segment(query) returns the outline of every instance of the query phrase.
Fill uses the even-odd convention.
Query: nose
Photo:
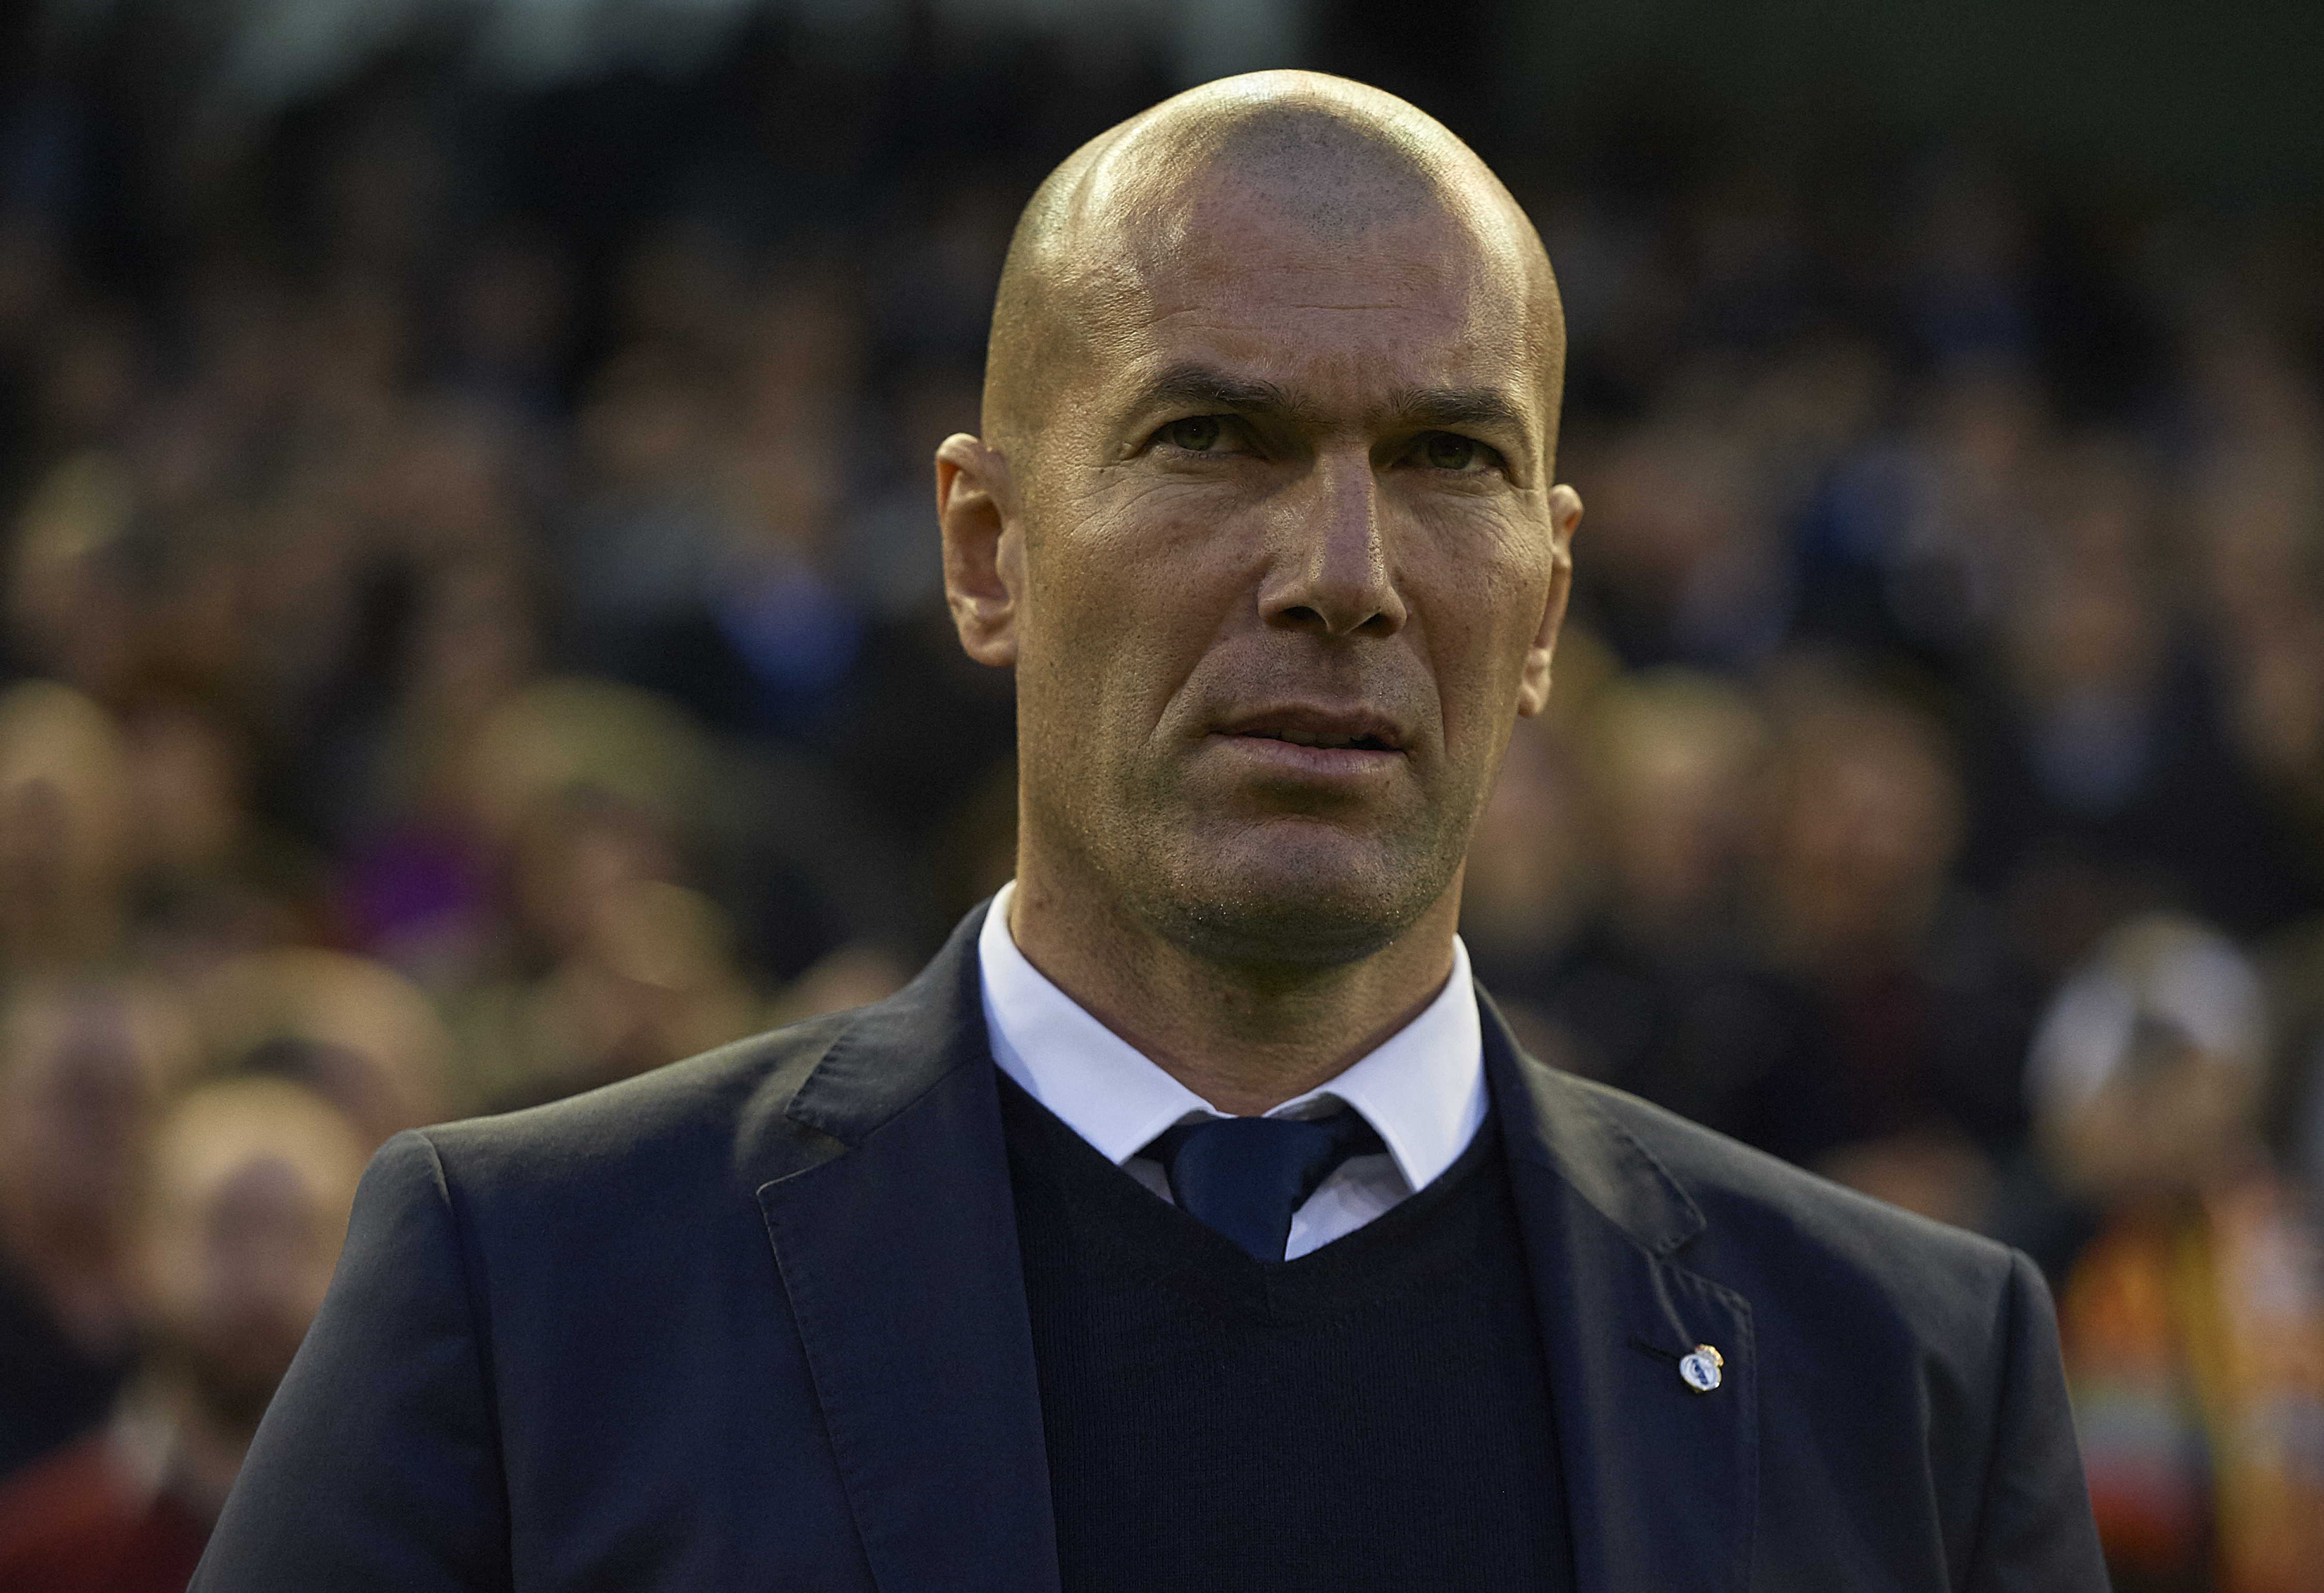
[[[1349,456],[1323,454],[1295,491],[1286,494],[1272,534],[1269,564],[1259,594],[1262,615],[1269,623],[1314,629],[1330,637],[1395,634],[1406,622],[1406,607],[1394,580],[1377,477],[1370,458],[1351,450]]]

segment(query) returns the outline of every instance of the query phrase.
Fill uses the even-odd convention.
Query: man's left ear
[[[1570,595],[1572,568],[1572,543],[1582,516],[1582,502],[1572,487],[1562,484],[1552,487],[1549,498],[1554,565],[1550,586],[1537,629],[1526,657],[1517,708],[1522,716],[1538,715],[1546,705],[1551,685],[1554,651]]]
[[[1017,657],[1017,605],[1023,588],[1021,536],[1016,528],[1014,489],[1007,456],[975,437],[956,433],[941,444],[935,457],[937,511],[942,534],[946,598],[964,649],[978,662],[997,667],[1013,666]]]

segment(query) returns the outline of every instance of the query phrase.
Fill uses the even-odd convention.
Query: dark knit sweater
[[[1435,1183],[1353,1233],[1293,1262],[1261,1262],[1138,1184],[1004,1077],[1001,1094],[1039,1383],[1064,1593],[1430,1589],[1559,1591],[1572,1587],[1571,1553],[1542,1346],[1499,1136],[1490,1125]]]

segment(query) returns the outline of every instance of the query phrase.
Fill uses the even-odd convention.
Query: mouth
[[[1281,741],[1295,746],[1330,750],[1350,750],[1376,752],[1397,752],[1402,749],[1390,740],[1378,733],[1368,732],[1344,732],[1259,726],[1229,732],[1240,738]]]
[[[1370,710],[1292,706],[1263,709],[1222,724],[1214,734],[1272,778],[1289,778],[1303,783],[1319,779],[1331,783],[1377,778],[1405,762],[1406,739],[1396,723]]]

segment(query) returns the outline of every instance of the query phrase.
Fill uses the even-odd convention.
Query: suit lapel
[[[867,1559],[881,1593],[1055,1590],[1058,1577],[1038,1386],[996,1090],[984,1027],[974,947],[982,913],[973,915],[911,988],[850,1024],[816,1065],[786,1111],[790,1156],[807,1164],[761,1186],[757,1192]]]
[[[1704,1593],[1740,1593],[1748,1582],[1757,1489],[1756,1358],[1748,1303],[1672,1259],[1705,1224],[1701,1211],[1655,1160],[1597,1104],[1593,1088],[1548,1069],[1520,1051],[1482,993],[1488,1077],[1502,1127],[1545,1340],[1565,1477],[1579,1593],[1620,1593],[1646,1588],[1683,1588]],[[1712,1345],[1723,1358],[1719,1387],[1699,1394],[1681,1376],[1681,1360],[1698,1344]]]

